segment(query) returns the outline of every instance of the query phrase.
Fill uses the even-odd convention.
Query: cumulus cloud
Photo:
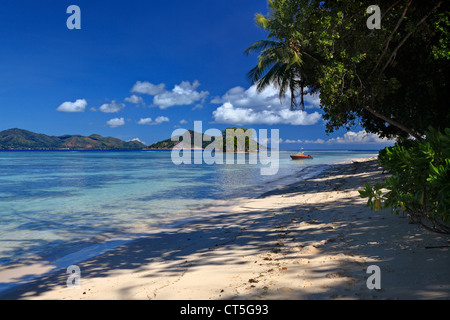
[[[57,109],[58,113],[59,112],[71,113],[84,112],[87,105],[87,101],[84,99],[79,99],[74,102],[70,102],[68,101],[61,104]]]
[[[151,124],[153,120],[151,119],[153,118],[141,118],[138,122],[139,125],[142,125]]]
[[[341,137],[333,138],[326,140],[319,138],[314,140],[290,139],[286,139],[279,142],[281,143],[291,143],[326,144],[394,144],[396,140],[392,140],[385,138],[381,138],[375,134],[366,132],[365,130],[360,130],[362,131],[356,132],[350,131],[346,133]]]
[[[197,104],[191,109],[194,110],[199,110],[203,109],[203,105],[201,104]]]
[[[168,117],[160,116],[153,121],[153,119],[151,118],[141,118],[137,123],[140,125],[157,125],[161,124],[165,122],[169,122],[170,120]]]
[[[394,144],[396,140],[390,140],[386,138],[381,138],[375,134],[366,132],[364,129],[358,132],[354,132],[350,131],[345,133],[343,137],[331,138],[326,143],[332,144],[336,143],[341,144],[345,143],[356,144],[371,144],[390,143]]]
[[[122,118],[118,118],[110,119],[111,120],[107,121],[107,125],[112,128],[114,128],[122,126],[125,124],[125,121],[123,117]]]
[[[304,142],[300,139],[286,139],[284,140],[280,138],[280,143],[286,143],[290,144],[295,143],[302,143]]]
[[[252,85],[249,89],[245,89],[239,86],[232,88],[221,97],[216,97],[210,101],[211,103],[218,104],[222,104],[228,102],[236,106],[241,107],[257,109],[265,109],[269,108],[274,109],[290,109],[290,94],[286,94],[280,102],[279,91],[272,84],[265,88],[262,92],[257,92],[257,85]],[[304,95],[305,109],[320,108],[320,99],[318,94],[310,95]]]
[[[156,124],[160,124],[164,122],[168,122],[171,120],[168,117],[160,116],[156,118],[155,121]]]
[[[143,98],[139,96],[133,94],[132,96],[131,94],[131,96],[124,99],[127,103],[128,102],[135,104],[141,104],[143,105],[144,103]]]
[[[315,140],[304,140],[303,143],[312,143],[319,144],[330,143],[331,145],[331,142],[326,141],[320,138],[319,138]]]
[[[116,113],[125,108],[125,105],[122,103],[119,104],[114,101],[114,99],[111,103],[107,104],[103,104],[99,109],[101,112],[108,113]]]
[[[165,109],[173,106],[190,105],[195,103],[199,101],[203,101],[209,95],[209,91],[199,91],[195,90],[201,85],[198,81],[194,81],[192,84],[188,81],[182,81],[180,85],[175,85],[171,91],[165,91],[154,96],[153,103],[161,109]]]
[[[151,83],[146,81],[142,82],[138,80],[131,90],[131,92],[136,93],[152,95],[152,96],[156,95],[165,91],[165,84],[162,83],[158,85],[155,85]]]
[[[279,124],[304,125],[312,125],[316,123],[321,119],[321,115],[317,112],[309,113],[300,110],[292,111],[288,109],[284,109],[280,110],[268,108],[265,110],[255,110],[252,108],[246,108],[234,107],[232,103],[226,102],[212,113],[216,123],[243,125],[258,124],[266,124],[270,125]]]
[[[188,81],[183,81],[179,84],[174,86],[173,90],[166,90],[164,84],[155,85],[149,82],[142,82],[138,81],[134,86],[131,91],[135,93],[147,94],[154,96],[153,100],[153,104],[157,106],[161,109],[165,109],[174,106],[191,105],[197,103],[193,109],[199,109],[203,107],[199,102],[203,103],[209,93],[208,91],[198,91],[197,89],[200,85],[199,81],[194,81],[192,84]],[[138,96],[134,95],[125,100],[133,103],[137,103],[141,102]]]
[[[269,86],[261,92],[257,92],[256,85],[252,85],[248,90],[241,87],[234,87],[221,97],[217,97],[211,100],[212,103],[223,104],[212,113],[216,123],[220,123],[241,125],[256,124],[267,124],[271,125],[278,124],[305,125],[312,125],[316,123],[321,119],[321,115],[317,112],[309,113],[305,111],[298,110],[294,111],[290,111],[290,97],[288,96],[280,101],[279,96],[279,91],[273,86]],[[315,108],[320,106],[320,100],[315,96],[308,96],[305,100],[306,108]]]

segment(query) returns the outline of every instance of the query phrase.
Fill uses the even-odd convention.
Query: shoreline
[[[450,299],[450,277],[447,271],[449,256],[448,248],[424,249],[448,244],[448,237],[431,233],[396,216],[390,216],[388,212],[375,213],[365,206],[365,199],[358,198],[355,192],[363,187],[363,181],[373,182],[384,178],[375,162],[358,158],[347,164],[333,164],[315,177],[278,187],[255,198],[244,198],[230,207],[227,202],[209,217],[200,213],[199,218],[166,228],[122,244],[77,264],[81,270],[81,290],[66,288],[67,275],[64,270],[44,275],[28,284],[22,285],[0,294],[0,299],[201,299],[415,299]],[[378,263],[382,271],[382,290],[368,290],[365,283],[367,266]]]
[[[132,241],[168,228],[178,227],[186,223],[209,216],[223,210],[228,210],[237,203],[242,203],[249,199],[256,198],[266,192],[283,185],[306,179],[319,174],[325,169],[334,164],[317,164],[315,165],[310,165],[295,171],[293,175],[285,175],[273,180],[269,180],[263,187],[255,185],[251,187],[244,192],[241,191],[230,194],[231,199],[215,199],[212,203],[197,205],[186,211],[194,212],[188,214],[186,213],[163,219],[145,226],[133,227],[116,232],[107,232],[107,234],[96,234],[90,239],[83,242],[74,243],[75,247],[68,249],[63,248],[58,251],[38,257],[32,257],[27,260],[20,260],[4,265],[0,265],[0,296],[3,290],[2,281],[2,271],[10,269],[30,269],[26,267],[32,264],[41,265],[55,265],[55,268],[59,269],[57,261],[62,260],[67,261],[66,256],[81,256],[83,252],[94,252],[94,247],[99,247],[98,254],[117,246],[106,245],[104,242],[127,241]],[[345,163],[356,159],[344,160],[341,163]],[[80,261],[75,259],[74,263]],[[45,264],[40,262],[45,260]]]
[[[4,266],[0,266],[0,299],[4,295],[18,287],[26,285],[30,282],[67,268],[69,266],[100,255],[119,247],[170,229],[182,227],[184,225],[197,220],[203,219],[228,212],[236,205],[244,203],[250,199],[254,199],[267,192],[280,186],[280,180],[282,185],[293,183],[295,181],[304,180],[321,173],[326,168],[333,166],[320,164],[306,167],[294,172],[298,175],[311,168],[319,168],[319,172],[315,170],[303,176],[294,177],[288,176],[283,176],[269,182],[270,186],[265,186],[262,190],[258,187],[254,186],[243,195],[239,196],[234,195],[232,199],[217,199],[213,205],[209,204],[204,204],[194,208],[194,214],[172,217],[147,226],[143,228],[132,228],[125,232],[118,233],[113,236],[108,236],[98,235],[86,242],[77,249],[62,249],[60,253],[52,254],[41,259],[32,259],[28,261],[20,261]],[[342,163],[346,163],[355,159],[343,160]],[[97,238],[104,238],[104,240],[99,242]]]

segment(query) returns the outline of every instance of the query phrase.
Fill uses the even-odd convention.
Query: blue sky
[[[243,51],[256,41],[266,38],[266,33],[255,25],[254,18],[255,13],[267,13],[266,0],[237,0],[147,1],[142,0],[112,1],[101,0],[89,1],[80,0],[64,1],[45,0],[41,1],[10,1],[2,5],[0,19],[0,131],[16,127],[50,135],[76,134],[89,135],[95,133],[127,140],[138,138],[148,144],[170,137],[173,130],[180,128],[193,129],[193,121],[203,121],[203,129],[216,128],[221,130],[229,126],[242,126],[257,129],[279,129],[282,149],[379,149],[390,143],[367,134],[358,126],[349,131],[342,130],[327,136],[318,97],[306,97],[307,107],[305,112],[289,112],[288,100],[281,104],[273,87],[258,95],[245,75],[256,63],[258,55],[246,56]],[[65,24],[70,15],[66,11],[70,5],[77,5],[81,10],[81,30],[69,30]]]

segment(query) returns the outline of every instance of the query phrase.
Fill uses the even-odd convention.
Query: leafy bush
[[[429,128],[425,139],[420,141],[407,140],[392,147],[388,147],[380,151],[378,159],[381,165],[392,174],[383,183],[378,183],[373,187],[367,182],[364,190],[359,191],[361,197],[368,198],[368,206],[377,211],[383,208],[391,208],[391,212],[397,214],[401,212],[406,212],[412,220],[435,232],[450,233],[450,129],[445,129],[445,133]]]

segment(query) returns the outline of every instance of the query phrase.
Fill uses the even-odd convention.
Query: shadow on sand
[[[417,288],[414,284],[418,276],[415,272],[432,272],[450,261],[448,249],[425,250],[430,244],[448,244],[448,238],[428,234],[417,226],[408,224],[408,220],[390,216],[387,212],[375,214],[365,207],[364,202],[351,196],[313,204],[304,204],[258,210],[248,209],[249,214],[218,214],[189,223],[182,228],[163,230],[148,237],[136,240],[100,255],[77,264],[81,270],[82,281],[92,278],[104,278],[111,274],[136,273],[143,281],[165,277],[180,278],[193,267],[218,265],[232,268],[249,262],[241,257],[246,252],[252,255],[256,251],[266,255],[267,259],[260,255],[254,259],[267,274],[278,266],[280,271],[284,261],[291,261],[298,258],[299,248],[319,246],[320,250],[303,253],[302,259],[313,259],[325,251],[340,258],[339,263],[308,270],[315,278],[343,277],[347,280],[310,294],[301,288],[292,287],[287,289],[290,299],[324,299],[343,298],[336,292],[346,292],[346,297],[361,299],[377,299],[392,298],[419,299],[427,297],[438,298],[450,298],[449,275],[444,279],[438,274],[424,287]],[[361,188],[365,180],[375,182],[385,179],[375,160],[370,162],[336,165],[322,173],[319,177],[286,186],[263,194],[259,199],[277,195],[286,197],[330,191],[344,192],[356,187]],[[35,298],[50,290],[65,287],[68,276],[65,269],[44,276],[4,294],[0,299],[14,299]],[[217,287],[217,295],[212,299],[266,299],[279,297],[268,287],[255,282],[253,290],[220,293],[223,288]],[[366,286],[366,268],[374,261],[383,271],[382,280],[383,290],[369,291]],[[426,270],[402,270],[392,269],[393,265],[407,266],[422,265],[427,258]],[[117,298],[127,299],[134,287],[125,287]],[[148,266],[155,263],[165,266],[156,272]],[[238,249],[242,252],[239,256],[222,254]],[[363,256],[367,263],[353,260],[354,255]],[[302,222],[308,226],[307,231],[296,227]],[[192,254],[197,257],[195,261],[187,261]],[[412,287],[403,287],[409,281]],[[290,269],[286,272],[298,272]]]

